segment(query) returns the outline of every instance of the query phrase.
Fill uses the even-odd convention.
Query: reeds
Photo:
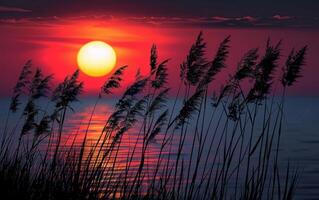
[[[137,72],[136,79],[123,93],[105,122],[104,127],[94,144],[88,143],[88,136],[93,116],[101,98],[112,94],[113,89],[120,88],[123,73],[127,66],[120,67],[103,84],[92,111],[80,146],[76,146],[76,137],[70,146],[64,146],[62,141],[66,136],[64,129],[69,110],[76,111],[71,107],[82,91],[84,85],[79,79],[79,70],[67,77],[53,91],[49,105],[53,105],[52,109],[42,109],[37,99],[48,97],[51,76],[44,76],[38,68],[31,78],[31,62],[26,62],[13,93],[6,124],[10,123],[9,115],[18,111],[21,96],[25,95],[27,99],[18,124],[11,131],[5,126],[0,155],[0,191],[6,198],[39,199],[292,199],[296,188],[298,173],[288,165],[282,174],[279,151],[282,130],[285,90],[296,82],[301,75],[302,67],[305,63],[307,47],[291,52],[287,59],[280,78],[283,89],[281,100],[276,99],[271,89],[278,75],[281,41],[273,46],[268,39],[264,53],[261,57],[258,49],[250,49],[240,60],[233,75],[221,86],[221,90],[213,97],[209,90],[215,79],[226,66],[230,47],[230,37],[226,37],[220,44],[213,58],[206,57],[206,44],[201,31],[181,66],[179,90],[171,104],[169,100],[168,69],[169,60],[158,61],[157,47],[153,45],[150,52],[149,73],[145,77]],[[134,133],[136,139],[124,144],[122,139]],[[119,154],[126,151],[125,166],[121,165]],[[249,80],[249,89],[243,89],[245,80]],[[18,144],[11,143],[15,138],[18,132]],[[150,155],[156,153],[150,164]]]

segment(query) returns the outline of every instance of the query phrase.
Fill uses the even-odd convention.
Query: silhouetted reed
[[[66,77],[63,82],[59,84],[55,90],[53,91],[52,100],[55,104],[55,106],[53,114],[51,115],[51,119],[58,122],[59,126],[57,140],[55,150],[54,152],[52,165],[53,169],[55,168],[59,151],[63,129],[63,127],[67,110],[67,109],[71,109],[73,108],[69,105],[73,102],[78,100],[77,97],[82,91],[83,86],[83,82],[78,81],[79,72],[77,69],[70,77]]]
[[[20,106],[20,100],[21,96],[25,93],[26,88],[30,81],[29,78],[30,78],[31,70],[31,60],[28,60],[23,67],[18,79],[18,80],[13,90],[13,94],[12,95],[10,104],[9,109],[7,115],[5,124],[2,137],[1,138],[1,153],[5,151],[5,145],[8,145],[7,136],[8,131],[7,129],[8,123],[10,116],[10,112],[15,113],[18,109],[19,104]]]
[[[200,79],[204,71],[207,66],[207,62],[205,58],[204,57],[206,49],[206,44],[203,39],[203,34],[204,33],[200,32],[197,38],[195,43],[193,44],[185,61],[185,62],[182,63],[181,68],[181,77],[186,77],[187,82],[191,85],[196,85]]]
[[[281,170],[279,150],[282,131],[285,91],[301,77],[302,68],[305,64],[307,46],[297,51],[292,50],[287,59],[280,78],[283,93],[279,102],[275,96],[272,86],[277,79],[281,49],[281,41],[273,46],[268,39],[263,57],[258,49],[249,49],[238,63],[233,74],[222,85],[213,81],[226,66],[230,48],[230,35],[221,41],[213,58],[209,58],[202,32],[200,32],[180,67],[180,82],[171,107],[169,103],[168,66],[169,58],[159,62],[157,47],[152,45],[150,53],[149,74],[143,75],[138,71],[133,82],[124,91],[115,104],[114,109],[106,119],[100,134],[93,143],[89,142],[88,136],[97,105],[104,96],[109,97],[115,89],[120,88],[126,66],[120,67],[104,82],[98,94],[84,133],[83,139],[77,144],[78,131],[70,145],[64,145],[62,140],[68,136],[64,129],[69,110],[76,112],[72,105],[76,101],[83,88],[83,83],[79,79],[79,71],[75,71],[71,76],[67,76],[52,92],[52,97],[48,105],[53,105],[52,109],[42,109],[38,101],[41,98],[46,99],[50,92],[49,84],[53,76],[44,76],[39,68],[32,75],[31,60],[25,64],[13,92],[1,144],[0,165],[0,190],[3,196],[8,198],[35,199],[224,199],[292,199],[296,189],[298,173],[288,164],[283,174]],[[8,128],[9,115],[18,111],[20,103],[25,106],[18,121],[11,132]],[[221,86],[219,91],[211,95],[211,85]],[[136,132],[135,139],[123,142],[123,138],[129,137]],[[124,164],[120,157],[122,152],[126,153]],[[18,144],[14,143],[16,132],[18,136]],[[19,99],[23,96],[27,97],[25,103]],[[149,155],[156,154],[149,162]]]
[[[283,68],[283,72],[282,83],[284,87],[293,85],[293,84],[296,80],[296,79],[301,77],[301,67],[306,63],[304,63],[306,51],[307,51],[307,46],[303,47],[303,48],[296,52],[293,49],[290,53],[286,62],[286,66]]]

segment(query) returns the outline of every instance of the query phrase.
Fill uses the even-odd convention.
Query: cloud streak
[[[33,12],[30,10],[16,7],[14,7],[0,6],[0,12],[23,12],[21,13]]]
[[[286,16],[278,15],[268,17],[250,16],[229,17],[223,16],[201,17],[182,18],[172,17],[130,17],[123,19],[128,21],[137,23],[154,25],[171,26],[188,26],[203,27],[207,28],[212,27],[240,27],[244,28],[255,27],[270,27],[287,28],[291,27],[308,28],[319,28],[319,22],[317,18],[307,17],[309,18],[301,17]]]
[[[77,21],[98,21],[101,26],[103,26],[109,22],[115,22],[117,21],[123,23],[145,25],[152,26],[173,27],[195,27],[204,28],[227,27],[250,28],[290,28],[319,28],[319,20],[315,17],[304,17],[290,16],[277,14],[269,17],[253,16],[237,16],[233,17],[225,16],[196,17],[166,17],[144,16],[128,16],[98,15],[88,15],[68,16],[32,17],[28,17],[20,18],[22,17],[10,18],[0,18],[0,24],[19,24],[32,23],[46,25],[50,26],[56,23],[65,23]]]
[[[279,15],[275,15],[274,14],[273,19],[280,20],[290,20],[294,18],[295,17],[289,16],[283,16]]]

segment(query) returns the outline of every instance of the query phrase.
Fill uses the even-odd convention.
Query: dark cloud
[[[257,0],[164,0],[116,0],[118,1],[110,0],[38,0],[29,1],[21,0],[2,0],[0,4],[0,18],[5,19],[33,18],[58,16],[59,17],[103,15],[108,16],[144,17],[149,18],[154,17],[158,19],[152,23],[161,23],[159,17],[166,17],[174,20],[180,18],[182,22],[188,24],[190,19],[196,19],[194,24],[201,24],[229,26],[235,25],[242,26],[262,25],[285,26],[318,26],[319,0]],[[11,12],[1,12],[1,8],[12,8]],[[210,22],[196,22],[200,19],[206,19]],[[24,11],[33,11],[31,12],[22,12]]]

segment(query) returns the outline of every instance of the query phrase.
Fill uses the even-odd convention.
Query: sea
[[[289,164],[291,171],[297,171],[298,175],[295,195],[295,199],[319,199],[319,97],[301,96],[288,96],[285,100],[281,138],[279,150],[279,163],[282,168],[281,173],[285,173],[287,164]],[[63,132],[63,145],[69,145],[74,141],[73,138],[76,137],[76,142],[79,147],[87,129],[88,131],[88,145],[93,145],[101,133],[107,119],[114,109],[117,99],[103,99],[99,101],[93,114],[90,124],[88,124],[96,99],[86,97],[72,104],[72,109],[67,112],[65,124]],[[119,163],[119,171],[125,168],[126,156],[137,140],[140,136],[138,135],[139,127],[137,126],[123,136],[122,142],[123,150],[119,152],[117,160]],[[150,150],[147,153],[147,158],[146,167],[151,169],[155,166],[160,146],[160,140],[164,137],[164,133],[160,132],[149,146]],[[0,98],[0,128],[2,137],[6,122],[10,98]],[[192,143],[194,136],[192,131],[188,131],[190,133],[186,136],[184,149],[182,155],[185,162],[190,159],[190,150],[192,147]],[[7,130],[19,129],[21,125],[21,112],[10,116],[8,121]],[[54,105],[46,101],[40,102],[42,109],[40,115],[44,115]],[[207,125],[214,108],[208,105],[205,112],[207,116],[203,119]],[[178,99],[173,116],[178,113],[178,109],[182,105],[182,101]],[[131,166],[132,171],[137,169],[139,159],[136,157],[136,164]],[[168,99],[168,105],[171,109],[175,99]],[[177,148],[178,139],[173,139],[173,148]],[[216,125],[218,117],[214,117],[212,127]],[[196,118],[190,122],[190,127],[194,127]],[[209,152],[208,145],[204,148],[204,153]],[[208,134],[207,141],[211,139],[212,135]],[[169,151],[164,152],[166,160]],[[256,131],[260,131],[262,127],[257,127]],[[257,117],[257,122],[263,118]],[[214,142],[213,146],[217,146],[217,138],[216,143]],[[176,158],[175,154],[170,159]],[[140,142],[136,146],[142,146]]]

